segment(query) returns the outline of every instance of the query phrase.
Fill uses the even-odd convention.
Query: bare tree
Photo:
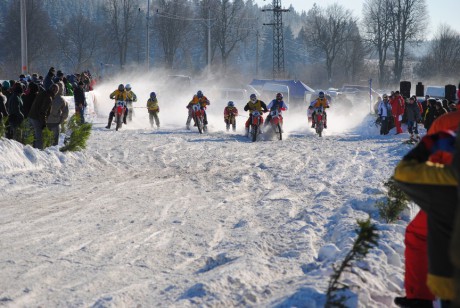
[[[393,71],[394,75],[394,81],[399,82],[402,74],[405,57],[407,52],[406,48],[406,44],[408,44],[420,41],[423,37],[427,26],[425,17],[426,15],[426,5],[425,0],[390,0],[390,7],[391,27],[390,32],[393,45],[394,61],[394,67]]]
[[[315,5],[307,14],[306,22],[303,33],[311,54],[316,58],[321,57],[325,60],[328,82],[332,83],[332,69],[336,58],[346,43],[352,39],[353,31],[356,21],[352,16],[351,11],[347,10],[342,6],[336,3],[329,6],[324,10]]]
[[[155,25],[158,32],[159,38],[163,48],[167,68],[171,69],[173,67],[175,55],[188,31],[188,28],[193,18],[191,18],[191,10],[187,1],[179,0],[159,0],[159,10],[155,17]]]
[[[256,18],[251,18],[248,13],[242,0],[235,0],[232,2],[229,0],[219,0],[217,6],[213,12],[213,16],[215,19],[213,26],[213,37],[220,51],[224,71],[226,71],[228,59],[231,53],[239,43],[249,37],[251,24],[253,24]]]
[[[391,6],[390,4],[392,0],[366,0],[363,6],[363,19],[362,23],[364,31],[363,34],[364,39],[367,43],[369,45],[375,49],[378,55],[379,63],[378,61],[379,83],[380,87],[384,87],[384,86],[388,80],[388,76],[386,76],[385,64],[387,59],[387,54],[392,43],[391,36]]]
[[[102,35],[102,31],[99,25],[95,22],[88,19],[81,11],[69,19],[65,24],[58,28],[58,37],[62,53],[71,64],[73,67],[74,71],[81,71],[84,65],[91,63],[94,55],[100,47],[100,43],[103,38]]]
[[[350,23],[350,29],[351,33],[350,34],[349,40],[344,43],[344,48],[342,48],[338,56],[337,69],[342,72],[347,82],[355,83],[357,81],[360,74],[363,70],[364,64],[364,59],[369,50],[369,48],[364,47],[363,41],[358,28],[356,24]]]
[[[139,8],[139,0],[107,0],[106,9],[109,16],[109,21],[115,43],[118,48],[118,53],[120,66],[123,67],[126,63],[128,50],[132,35],[136,26],[136,21],[139,16],[140,9]]]
[[[416,69],[417,72],[420,77],[428,78],[433,77],[455,77],[460,69],[460,33],[454,30],[449,26],[444,24],[440,26],[433,40],[426,56],[423,57]]]
[[[48,69],[50,65],[49,62],[53,55],[57,45],[56,34],[51,25],[50,18],[43,5],[43,1],[37,0],[26,0],[27,29],[28,61],[28,69],[33,71]],[[16,72],[20,71],[21,63],[21,56],[19,51],[21,50],[20,13],[19,1],[12,1],[5,19],[5,27],[1,37],[5,43],[0,50],[0,55],[7,60],[5,63],[8,67],[5,69]]]

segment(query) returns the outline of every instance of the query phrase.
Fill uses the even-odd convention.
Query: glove
[[[430,155],[438,151],[442,151],[454,153],[455,147],[455,133],[447,130],[448,131],[442,131],[436,134],[424,136],[418,144],[407,154],[403,158],[403,160],[410,160],[414,159],[419,162],[423,162],[427,161]]]
[[[158,106],[157,112],[159,113],[160,112],[160,108]]]

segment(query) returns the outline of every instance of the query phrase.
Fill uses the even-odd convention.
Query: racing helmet
[[[126,87],[125,85],[126,90],[129,90],[127,91],[131,90],[131,85],[130,84],[126,84]]]
[[[155,92],[151,92],[150,95],[150,97],[152,100],[156,98],[156,93]]]
[[[227,105],[227,106],[232,107],[234,107],[234,102],[233,101],[229,101]]]
[[[257,98],[256,94],[251,94],[250,96],[250,100],[254,102],[258,99]]]
[[[198,98],[202,98],[203,96],[203,92],[200,90],[197,91],[197,96]]]
[[[324,92],[322,91],[320,91],[319,94],[319,98],[324,98],[325,96]]]
[[[123,84],[119,84],[118,89],[120,91],[124,91],[125,89],[124,85]]]
[[[277,93],[276,96],[277,101],[278,100],[282,100],[283,98],[283,94],[281,93]]]

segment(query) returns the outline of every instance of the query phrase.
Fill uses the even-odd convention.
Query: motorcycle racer
[[[252,123],[252,112],[257,110],[258,111],[262,114],[264,113],[262,112],[268,112],[268,109],[266,105],[263,101],[257,99],[257,97],[255,94],[251,94],[250,97],[250,101],[245,105],[244,110],[245,111],[249,111],[250,113],[249,119],[247,120],[245,124],[246,132],[245,136],[249,136],[249,124]],[[263,117],[262,119],[262,124],[263,122]]]
[[[109,115],[108,125],[104,128],[110,129],[112,121],[115,116],[115,111],[116,103],[117,101],[121,101],[126,102],[128,95],[123,84],[120,84],[117,89],[109,95],[110,99],[114,99],[115,100],[115,104],[111,111]],[[126,124],[127,108],[125,104],[125,114],[123,120],[124,124]]]
[[[325,111],[325,109],[330,107],[329,102],[325,96],[324,92],[320,91],[318,94],[319,96],[316,100],[312,102],[310,106],[312,106],[314,110],[313,114],[312,115],[312,128],[315,128],[316,122],[315,124],[315,119],[316,109],[321,108],[323,109],[324,117],[324,128],[327,128],[327,115]]]
[[[281,124],[282,122],[282,111],[284,111],[288,109],[288,107],[284,101],[283,98],[283,94],[281,93],[277,93],[275,99],[271,101],[267,107],[270,110],[275,109],[273,110],[278,110],[281,117]],[[269,114],[266,119],[265,125],[270,122],[271,118],[271,115]]]
[[[190,124],[192,117],[192,105],[194,105],[199,104],[201,108],[204,112],[204,122],[203,122],[205,129],[207,125],[208,124],[206,110],[207,106],[211,104],[210,103],[209,99],[205,96],[204,96],[202,91],[200,89],[193,97],[186,107],[189,111],[188,116],[186,123],[186,127],[189,131],[190,129]]]
[[[226,124],[226,128],[228,132],[231,124],[234,132],[236,129],[236,116],[238,116],[238,109],[234,106],[234,102],[233,101],[229,101],[227,105],[224,109],[224,120]]]

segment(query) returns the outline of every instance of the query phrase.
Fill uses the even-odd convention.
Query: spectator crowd
[[[73,96],[75,100],[75,111],[80,117],[80,123],[85,123],[84,114],[86,105],[85,92],[93,90],[96,81],[88,70],[81,73],[71,74],[66,75],[60,70],[56,70],[52,66],[44,77],[35,73],[31,75],[20,74],[18,80],[6,80],[0,83],[0,124],[4,129],[6,138],[13,139],[18,141],[22,140],[24,132],[27,128],[33,129],[34,140],[32,145],[36,148],[43,149],[43,129],[48,128],[53,134],[53,141],[52,145],[57,145],[59,139],[60,127],[67,119],[69,112],[68,102],[62,96]]]

